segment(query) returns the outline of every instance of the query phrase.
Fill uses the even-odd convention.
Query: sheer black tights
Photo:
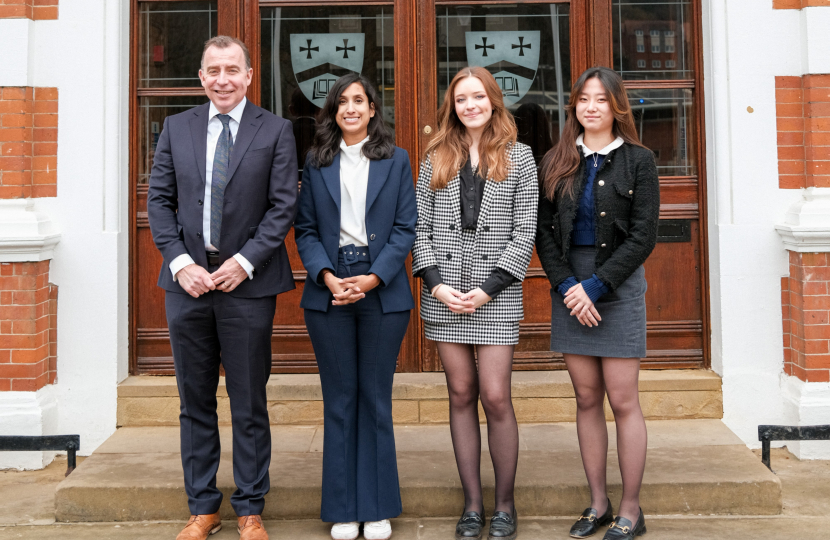
[[[473,345],[440,342],[436,345],[444,367],[449,391],[450,405],[450,425],[455,456],[465,496],[465,511],[482,511],[483,504],[480,474],[481,440],[478,410],[479,396],[486,415],[488,431],[488,444],[495,473],[495,510],[511,513],[514,505],[514,487],[518,455],[518,428],[511,400],[511,386],[513,346],[491,345],[478,345],[478,370],[476,366]]]
[[[636,523],[639,513],[639,495],[646,461],[647,435],[643,414],[640,407],[638,389],[639,359],[623,358],[602,358],[580,355],[565,354],[564,359],[574,386],[577,404],[577,429],[582,461],[591,493],[591,505],[601,515],[606,510],[606,476],[608,436],[603,404],[606,391],[615,418],[617,437],[617,448],[623,487],[623,492],[618,514]]]

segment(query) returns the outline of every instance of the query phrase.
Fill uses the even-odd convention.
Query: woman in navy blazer
[[[365,78],[352,73],[337,80],[318,115],[317,131],[304,168],[294,236],[307,274],[301,304],[319,368],[324,400],[324,442],[321,520],[334,523],[331,533],[334,540],[352,540],[357,538],[362,521],[366,540],[385,540],[392,535],[388,519],[402,513],[392,419],[392,385],[398,354],[414,304],[404,263],[414,242],[417,213],[412,173],[407,152],[394,146],[394,137],[383,121],[376,92]]]

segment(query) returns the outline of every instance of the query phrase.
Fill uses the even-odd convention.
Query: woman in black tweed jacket
[[[645,273],[642,265],[655,247],[659,214],[659,182],[653,153],[640,144],[622,79],[608,68],[591,68],[582,75],[573,86],[566,125],[558,145],[549,151],[541,166],[542,195],[539,206],[536,244],[539,258],[552,287],[551,349],[563,353],[577,398],[577,427],[583,464],[591,491],[591,504],[570,530],[571,537],[584,538],[610,523],[605,540],[633,539],[647,531],[639,504],[639,493],[645,465],[647,441],[646,427],[639,403],[638,382],[640,358],[646,355]],[[606,465],[608,438],[603,406],[606,391],[615,417],[623,493],[616,520],[606,493]]]

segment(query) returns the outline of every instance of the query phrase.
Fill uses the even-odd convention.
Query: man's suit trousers
[[[216,392],[218,387],[220,362],[224,367],[232,418],[233,446],[233,473],[237,488],[231,497],[231,503],[238,516],[263,513],[265,495],[270,489],[269,469],[271,454],[271,438],[267,404],[266,388],[271,366],[271,337],[277,296],[258,298],[237,298],[218,290],[196,297],[167,291],[165,302],[180,402],[181,451],[186,491],[191,514],[210,514],[219,510],[223,494],[216,488],[216,476],[221,454],[218,425]]]
[[[324,400],[324,444],[321,519],[327,522],[377,521],[398,516],[402,512],[392,418],[392,387],[397,358],[410,316],[410,311],[384,313],[376,290],[371,290],[360,301],[344,306],[329,306],[327,312],[305,309],[305,320],[318,363]],[[367,274],[370,263],[358,262],[348,267],[340,260],[337,277]]]

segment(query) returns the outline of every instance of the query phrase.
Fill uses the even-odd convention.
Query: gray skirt
[[[435,323],[424,320],[425,337],[431,341],[484,345],[514,345],[518,343],[519,337],[519,322],[484,321],[473,319],[468,315],[462,315],[458,322],[450,323]],[[475,231],[464,229],[462,233],[462,292],[466,292],[474,288],[472,280],[472,264],[474,257],[474,249]]]
[[[602,319],[597,326],[591,327],[583,326],[564,304],[562,295],[555,289],[551,289],[552,308],[551,319],[551,351],[567,354],[576,354],[602,357],[641,358],[646,356],[646,312],[645,295],[647,288],[644,269],[641,265],[633,274],[614,291],[603,295],[595,304],[596,309]],[[588,246],[572,246],[569,255],[570,263],[575,272],[575,277],[580,282],[591,277],[595,272],[596,248]]]

